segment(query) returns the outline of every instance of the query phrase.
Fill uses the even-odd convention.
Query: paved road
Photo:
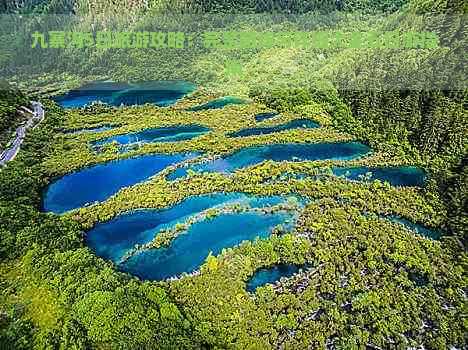
[[[29,118],[25,124],[17,128],[15,138],[12,143],[9,149],[5,150],[0,156],[0,165],[3,165],[7,162],[15,158],[18,152],[28,129],[34,125],[39,124],[44,118],[45,113],[42,104],[39,102],[32,101],[31,103],[34,109],[33,117]]]

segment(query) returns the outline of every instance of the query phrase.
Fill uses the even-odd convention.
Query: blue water
[[[405,226],[409,229],[425,237],[437,240],[444,234],[442,231],[429,229],[421,225],[416,224],[406,219],[400,217],[394,216],[384,216],[382,217],[393,222],[396,222],[401,224]]]
[[[178,126],[174,126],[157,128],[147,129],[137,132],[113,136],[92,143],[97,146],[108,144],[115,141],[123,145],[137,143],[160,142],[170,142],[188,140],[207,133],[211,129],[198,125],[182,125]]]
[[[196,87],[194,84],[182,81],[151,81],[136,83],[122,83],[102,81],[98,81],[83,86],[78,89],[69,91],[66,95],[53,97],[55,101],[65,108],[80,108],[95,102],[100,101],[115,106],[126,105],[126,106],[150,103],[160,106],[167,106],[172,104],[185,95],[194,91]]]
[[[237,97],[227,96],[225,97],[219,98],[200,105],[194,106],[187,109],[189,111],[197,111],[211,109],[217,109],[222,108],[227,105],[230,104],[245,104],[248,102],[244,100]]]
[[[292,129],[305,128],[315,128],[319,127],[319,124],[312,120],[308,119],[296,119],[284,124],[279,125],[270,127],[259,127],[244,129],[234,132],[228,134],[228,136],[233,137],[240,137],[258,135],[268,134]]]
[[[210,251],[215,255],[220,253],[223,248],[234,246],[245,240],[253,240],[256,236],[263,237],[268,236],[272,227],[293,220],[293,213],[279,212],[268,215],[246,212],[233,214],[222,214],[216,217],[195,223],[188,229],[187,233],[179,236],[173,240],[169,247],[145,250],[141,252],[120,264],[120,268],[143,279],[158,280],[194,270],[202,264]],[[207,195],[190,197],[183,201],[169,208],[161,210],[146,210],[136,211],[121,215],[110,221],[98,224],[87,234],[87,244],[96,254],[106,259],[119,263],[122,256],[136,244],[143,244],[151,241],[162,228],[172,227],[179,222],[185,222],[189,217],[207,209],[215,207],[223,207],[230,204],[239,203],[248,204],[252,207],[262,207],[275,205],[287,200],[287,198],[278,196],[258,197],[240,193],[232,193],[228,194],[217,193]]]
[[[257,122],[260,122],[265,120],[270,119],[278,115],[277,113],[273,112],[267,112],[263,113],[260,113],[255,115],[255,117],[254,117]]]
[[[223,214],[212,219],[196,223],[190,227],[186,236],[182,235],[177,237],[168,248],[164,248],[147,250],[129,259],[122,265],[122,269],[144,279],[159,280],[195,270],[203,263],[210,252],[214,255],[220,254],[223,248],[235,246],[245,240],[252,240],[256,237],[267,238],[272,228],[293,217],[285,212],[279,212],[272,215],[263,215],[255,213],[244,212],[237,214]]]
[[[267,284],[273,284],[280,280],[283,277],[289,278],[296,273],[302,268],[304,268],[304,265],[286,264],[279,264],[272,267],[259,269],[252,276],[247,282],[246,289],[249,292],[253,293],[259,287],[263,286]]]
[[[57,213],[61,213],[84,206],[87,203],[91,203],[95,201],[102,201],[108,198],[117,192],[122,188],[127,187],[146,180],[168,166],[172,164],[192,158],[199,154],[194,153],[181,153],[177,154],[156,154],[118,160],[92,166],[66,175],[49,185],[46,191],[43,204],[45,210]]]
[[[425,172],[420,168],[412,166],[399,166],[397,167],[355,167],[351,168],[347,167],[341,168],[332,168],[333,173],[338,176],[344,176],[348,179],[355,180],[364,180],[367,173],[371,172],[372,174],[369,180],[371,181],[377,179],[381,181],[385,181],[389,183],[393,186],[423,186],[426,178]]]
[[[250,147],[242,149],[228,156],[205,163],[195,164],[187,168],[179,168],[167,176],[167,180],[173,180],[187,175],[188,170],[190,169],[196,172],[213,172],[230,173],[237,169],[245,167],[259,163],[265,160],[283,161],[336,159],[347,160],[357,158],[371,152],[371,149],[361,143],[353,142],[343,142],[341,143],[298,144],[293,143],[289,144],[275,144]]]
[[[114,128],[118,126],[101,126],[103,127],[84,129],[68,131],[63,132],[66,134],[75,134],[94,133],[98,133],[114,129]]]

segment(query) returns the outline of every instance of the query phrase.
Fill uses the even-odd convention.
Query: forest
[[[0,96],[0,151],[3,151],[11,135],[14,131],[21,121],[25,120],[26,118],[18,112],[21,106],[27,106],[28,104],[27,97],[20,91],[11,89],[7,82],[3,81],[1,84],[0,88],[2,92]]]
[[[23,120],[20,109],[40,100],[47,115],[38,127],[28,130],[17,157],[0,169],[0,349],[410,349],[462,349],[467,347],[468,227],[468,91],[466,87],[467,5],[464,1],[380,0],[311,1],[157,0],[17,0],[0,3],[0,13],[6,20],[0,26],[0,153],[7,145],[13,131]],[[183,24],[187,29],[208,28],[216,18],[226,18],[225,28],[296,28],[313,18],[309,28],[317,28],[327,20],[333,29],[366,30],[370,28],[437,31],[442,45],[434,49],[386,50],[298,50],[294,49],[210,50],[197,46],[187,51],[102,50],[33,51],[24,36],[33,30],[59,24],[73,30],[96,24],[87,15],[107,13],[115,25],[140,30],[158,23],[164,28]],[[224,216],[263,212],[269,219],[288,211],[294,212],[292,230],[285,224],[274,226],[270,234],[223,247],[217,254],[207,253],[198,269],[165,280],[144,279],[126,271],[123,264],[97,254],[88,242],[94,229],[148,209],[160,214],[212,193],[232,194],[241,193],[257,198],[283,197],[288,201],[260,209],[253,204],[205,208],[171,226],[162,226],[159,234],[143,244],[132,241],[124,260],[140,254],[156,254],[196,235],[201,224],[213,225]],[[101,200],[91,200],[62,214],[45,210],[49,189],[73,174],[142,157],[161,154],[188,155],[182,163],[172,164],[143,181],[127,185]],[[147,103],[139,106],[111,106],[100,102],[83,108],[63,108],[55,97],[86,83],[106,79],[119,82],[150,80],[181,80],[194,82],[198,87],[166,108]],[[262,150],[278,144],[341,145],[350,143],[370,149],[360,157],[265,160],[235,168],[230,172],[210,171],[209,163],[233,159],[247,149]],[[364,175],[354,181],[333,172],[341,168],[379,169],[413,167],[424,170],[425,186],[394,186],[383,180],[370,181]],[[150,130],[197,124],[206,131],[188,139],[140,143],[126,149],[115,140],[96,147],[99,141]],[[300,272],[249,292],[245,287],[259,270],[282,264],[301,266]],[[189,110],[224,96],[239,96],[248,103],[228,104],[219,109]],[[226,79],[223,62],[232,57],[244,59],[244,75]],[[272,133],[257,131],[308,119],[318,127],[301,126]],[[430,238],[403,223],[409,222],[438,234]],[[196,23],[186,19],[185,15],[208,15]],[[276,116],[260,122],[253,117],[264,113]],[[285,22],[276,23],[273,14],[290,16]],[[18,26],[20,35],[11,36],[8,25]],[[185,175],[171,180],[171,173],[186,169]],[[229,136],[247,130],[253,133],[242,137]],[[69,20],[69,16],[83,17],[82,21]]]

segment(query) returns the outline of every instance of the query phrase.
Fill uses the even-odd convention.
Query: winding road
[[[0,166],[5,164],[7,162],[13,160],[16,156],[18,152],[28,129],[34,125],[34,127],[38,125],[44,118],[45,113],[42,105],[40,102],[32,101],[31,104],[34,109],[32,118],[29,118],[25,124],[17,128],[15,138],[12,143],[10,147],[1,154],[0,155]]]

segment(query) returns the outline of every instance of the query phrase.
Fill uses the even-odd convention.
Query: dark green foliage
[[[465,246],[467,245],[468,241],[468,155],[465,155],[459,164],[443,174],[446,177],[441,177],[440,184],[442,198],[446,201],[448,209],[448,225],[452,231],[458,234],[462,239]]]
[[[253,91],[252,96],[270,107],[279,111],[292,111],[299,106],[314,102],[321,103],[333,118],[334,127],[355,135],[361,140],[375,149],[411,159],[421,159],[426,163],[430,178],[426,191],[432,191],[442,195],[446,202],[450,216],[446,224],[450,227],[452,232],[466,239],[466,214],[468,186],[466,171],[466,157],[468,150],[467,132],[468,128],[467,93],[460,91],[404,90],[342,90],[338,93],[330,90],[288,90],[284,91],[275,91],[270,94],[257,94]]]
[[[350,107],[354,117],[363,125],[369,140],[374,147],[378,147],[384,142],[390,142],[396,145],[401,144],[413,147],[424,157],[437,157],[457,159],[467,150],[465,134],[468,127],[468,122],[464,101],[459,94],[451,93],[446,96],[442,91],[400,91],[396,90],[372,91],[344,90],[340,92],[343,99]]]
[[[31,13],[44,14],[68,14],[72,11],[75,0],[13,0],[9,1],[8,0],[0,2],[0,13],[15,14],[27,14]]]
[[[59,218],[54,217],[50,218],[42,218],[42,223],[38,222],[33,226],[27,227],[18,232],[16,236],[16,252],[19,254],[26,252],[33,244],[39,244],[54,250],[64,251],[79,247],[82,243],[83,232],[77,223]]]
[[[196,0],[190,0],[185,7],[185,11],[210,12],[231,14],[236,13],[277,13],[298,14],[316,11],[327,13],[338,11],[352,12],[357,11],[385,11],[392,12],[397,10],[407,3],[407,0],[314,0],[299,0],[295,1],[279,0],[212,0],[208,1]],[[14,0],[10,2],[0,3],[0,13],[34,13],[56,14],[71,13],[76,0],[32,0],[16,1]],[[166,9],[170,11],[178,11],[172,6]]]
[[[190,341],[185,342],[178,339],[178,334],[189,324],[184,324],[182,316],[175,305],[165,301],[165,293],[149,284],[141,284],[137,282],[131,282],[125,288],[119,287],[112,291],[98,291],[87,294],[84,298],[74,305],[73,310],[74,317],[80,322],[87,325],[87,338],[96,345],[109,343],[113,344],[113,348],[120,349],[136,348],[143,349],[151,349],[156,343],[160,348],[171,349],[178,349],[185,348]]]
[[[27,171],[25,175],[22,171],[24,170],[23,166],[17,163],[10,163],[7,167],[0,172],[0,199],[3,201],[16,201],[31,205],[38,205],[40,202],[40,184],[37,173],[36,175],[31,171]]]
[[[298,90],[277,90],[266,93],[262,93],[254,91],[250,92],[250,97],[254,98],[260,101],[270,108],[277,110],[279,112],[283,112],[288,110],[292,110],[295,106],[305,105],[313,101],[311,91],[296,89]]]
[[[16,249],[16,235],[22,230],[38,223],[38,220],[41,215],[35,208],[25,205],[19,203],[17,204],[13,202],[1,202],[0,209],[0,262],[4,259],[18,257],[18,252]]]
[[[273,91],[263,92],[253,90],[248,95],[258,101],[279,112],[289,111],[293,111],[298,107],[312,103],[320,103],[328,113],[333,116],[333,124],[338,129],[350,132],[358,137],[362,137],[363,133],[362,126],[359,120],[353,118],[352,113],[348,105],[344,103],[337,91],[330,86],[326,86],[320,89],[316,87],[306,90],[302,89]]]
[[[66,320],[62,328],[62,333],[60,341],[61,348],[64,349],[82,350],[89,349],[90,345],[86,335],[86,328],[74,319]]]
[[[5,316],[0,313],[0,348],[3,350],[27,350],[31,349],[31,340],[33,332],[33,327],[31,323],[20,319],[14,320],[8,320]],[[6,327],[2,322],[3,323],[7,323]]]
[[[2,152],[6,144],[9,140],[10,134],[14,131],[21,121],[27,119],[19,113],[18,110],[21,106],[29,106],[29,102],[24,94],[13,88],[7,83],[4,81],[0,80],[0,152]]]
[[[341,91],[343,98],[349,105],[355,118],[364,127],[364,133],[360,136],[373,147],[377,149],[390,150],[399,149],[406,154],[416,155],[426,160],[431,178],[427,190],[438,192],[445,199],[450,217],[447,222],[453,233],[466,238],[466,225],[462,225],[466,218],[466,201],[468,190],[468,184],[466,178],[466,155],[468,151],[468,142],[465,134],[468,129],[468,116],[466,106],[466,93],[459,92],[423,91],[349,91]]]
[[[262,0],[258,1],[254,0],[212,0],[208,1],[194,0],[193,3],[204,12],[227,13],[227,14],[238,13],[273,13],[300,14],[315,11],[323,13],[330,13],[336,11],[350,12],[359,11],[387,11],[392,12],[397,10],[407,2],[407,0],[374,0],[370,1],[362,0],[346,0],[342,1],[336,0],[299,0],[295,1],[279,0]]]
[[[17,109],[22,105],[26,106],[29,104],[27,100],[25,95],[18,90],[13,89],[8,83],[4,81],[0,81],[0,131],[3,131],[11,126],[13,123]]]
[[[167,349],[189,348],[193,341],[188,338],[188,332],[190,325],[162,289],[149,283],[143,284],[115,271],[110,264],[104,262],[85,248],[67,251],[63,253],[36,246],[28,252],[24,260],[26,271],[39,280],[47,280],[52,274],[55,278],[48,285],[59,294],[61,301],[70,307],[70,313],[60,333],[55,332],[55,337],[65,343],[74,342],[79,347],[88,341],[93,347],[110,346],[114,349],[126,349],[131,348],[150,349],[157,344],[158,348]],[[77,329],[84,338],[80,341],[70,333],[70,328]]]

